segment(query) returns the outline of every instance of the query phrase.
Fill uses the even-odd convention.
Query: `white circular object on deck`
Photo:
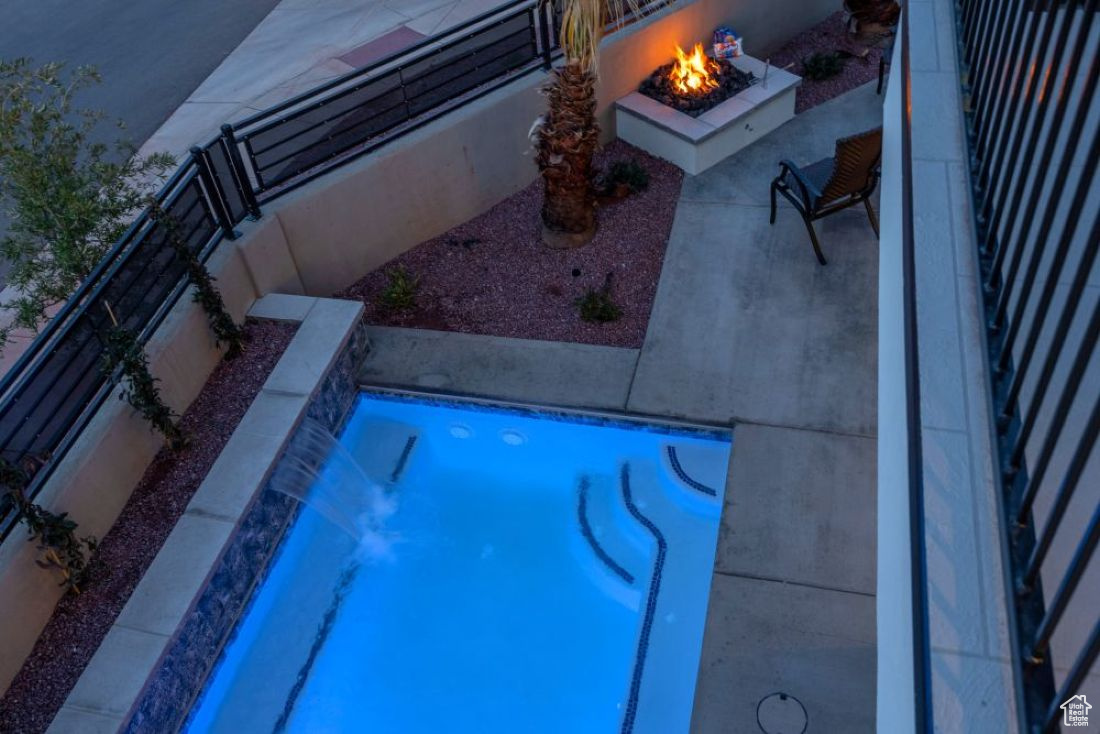
[[[471,428],[462,424],[454,424],[450,426],[449,431],[452,436],[459,439],[467,439],[473,436],[473,432]]]

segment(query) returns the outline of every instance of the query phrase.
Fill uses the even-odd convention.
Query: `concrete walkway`
[[[694,712],[693,731],[706,734],[757,731],[757,703],[778,690],[797,698],[807,710],[811,732],[872,732],[875,719],[875,639],[877,242],[861,207],[817,223],[829,266],[818,266],[800,217],[782,199],[776,225],[768,225],[768,186],[781,158],[807,163],[832,154],[834,139],[881,124],[881,101],[870,84],[803,114],[764,139],[699,176],[685,179],[646,340],[641,351],[378,327],[373,330],[374,347],[361,375],[363,384],[433,388],[482,396],[735,424],[735,435]]]

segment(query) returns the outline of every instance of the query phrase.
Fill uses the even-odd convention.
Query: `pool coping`
[[[685,435],[706,436],[727,440],[732,440],[734,429],[733,424],[703,420],[685,420],[662,415],[600,408],[571,407],[533,401],[519,401],[454,390],[437,390],[386,385],[376,385],[359,380],[359,392],[378,397],[396,399],[409,399],[439,404],[494,411],[513,411],[521,414],[536,413],[541,417],[553,417],[564,420],[589,419],[602,424],[610,424],[625,428],[652,429],[662,429],[672,435]]]
[[[179,687],[180,670],[171,669],[177,648],[188,642],[180,635],[224,633],[226,623],[230,630],[271,553],[293,515],[294,501],[263,492],[271,472],[302,419],[308,415],[333,428],[340,422],[358,390],[355,374],[369,347],[362,319],[363,305],[357,301],[274,294],[259,299],[249,311],[249,316],[300,323],[299,329],[138,585],[51,724],[49,734],[104,732],[139,727],[153,709],[180,708],[178,700],[163,702],[164,685]],[[246,588],[228,590],[238,608],[207,592],[226,565],[253,563]],[[178,660],[193,667],[193,683],[201,686],[212,660]],[[193,614],[202,604],[221,616],[214,630],[206,614]]]

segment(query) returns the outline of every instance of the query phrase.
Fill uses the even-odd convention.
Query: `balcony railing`
[[[1010,2],[963,0],[958,8],[960,55],[963,62],[973,189],[999,456],[999,475],[1013,589],[1009,612],[1014,625],[1020,711],[1029,732],[1056,732],[1063,717],[1059,705],[1079,692],[1100,651],[1100,568],[1088,569],[1100,538],[1100,456],[1094,455],[1100,423],[1100,357],[1096,351],[1100,322],[1096,259],[1100,243],[1100,204],[1097,200],[1096,163],[1100,156],[1095,94],[1099,71],[1097,0]]]

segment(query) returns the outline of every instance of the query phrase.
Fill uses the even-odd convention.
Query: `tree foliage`
[[[140,157],[130,142],[120,139],[110,144],[102,142],[105,121],[102,113],[76,107],[73,100],[79,91],[101,80],[91,67],[79,67],[68,73],[60,63],[33,67],[28,59],[0,62],[0,203],[9,219],[8,231],[0,242],[0,255],[12,264],[8,279],[19,295],[1,307],[13,312],[10,326],[0,329],[0,348],[6,343],[11,328],[23,328],[35,333],[47,321],[49,309],[74,293],[125,230],[134,215],[144,203],[146,194],[161,182],[173,161],[166,153]]]

